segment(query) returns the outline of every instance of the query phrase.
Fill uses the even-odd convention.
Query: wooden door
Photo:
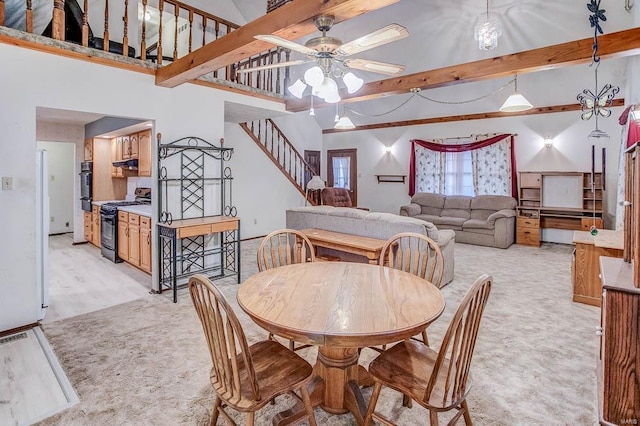
[[[141,216],[140,239],[140,268],[148,272],[151,272],[151,230],[143,225],[142,217]]]
[[[122,139],[122,160],[126,160],[131,158],[131,147],[130,140],[129,136],[123,136]]]
[[[138,134],[138,176],[142,176],[151,177],[151,130],[147,130]]]
[[[129,261],[129,225],[126,221],[119,218],[118,223],[118,256],[125,261]]]
[[[320,175],[321,165],[321,151],[304,150],[304,159],[309,165],[313,169],[312,173],[305,168],[304,179],[304,183],[303,188],[306,188],[307,183],[310,181],[313,175]],[[320,191],[309,191],[309,198],[318,205],[320,204]]]
[[[138,135],[137,133],[129,136],[130,152],[130,158],[138,158],[138,154],[139,144]]]
[[[357,205],[357,149],[344,149],[342,150],[327,150],[327,186],[334,187],[344,188],[349,191],[353,207]]]

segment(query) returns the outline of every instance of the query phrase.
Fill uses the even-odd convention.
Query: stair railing
[[[256,120],[246,123],[239,124],[245,131],[281,171],[303,196],[306,196],[305,191],[306,180],[316,173],[274,122],[270,119]],[[309,200],[313,205],[316,202],[309,196]]]

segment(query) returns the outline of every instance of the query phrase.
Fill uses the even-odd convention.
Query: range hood
[[[131,159],[129,160],[117,161],[112,163],[113,167],[116,167],[121,168],[127,170],[138,170],[138,159]]]

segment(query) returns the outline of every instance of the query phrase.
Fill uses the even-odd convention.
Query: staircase
[[[305,174],[308,180],[315,174],[313,170],[283,133],[273,121],[272,119],[263,119],[239,124],[251,138],[281,171],[303,196],[306,196],[305,191]],[[313,205],[319,204],[317,198],[309,196],[308,200]]]

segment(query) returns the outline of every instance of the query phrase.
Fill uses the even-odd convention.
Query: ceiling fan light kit
[[[489,1],[487,0],[486,3],[486,13],[481,15],[477,20],[474,29],[474,37],[478,44],[479,49],[484,50],[491,50],[497,47],[498,43],[498,39],[502,34],[502,27],[500,18],[495,14],[489,12]]]
[[[288,87],[288,91],[294,96],[299,99],[301,99],[304,91],[305,90],[307,86],[302,80],[298,79],[294,82],[295,83]]]

